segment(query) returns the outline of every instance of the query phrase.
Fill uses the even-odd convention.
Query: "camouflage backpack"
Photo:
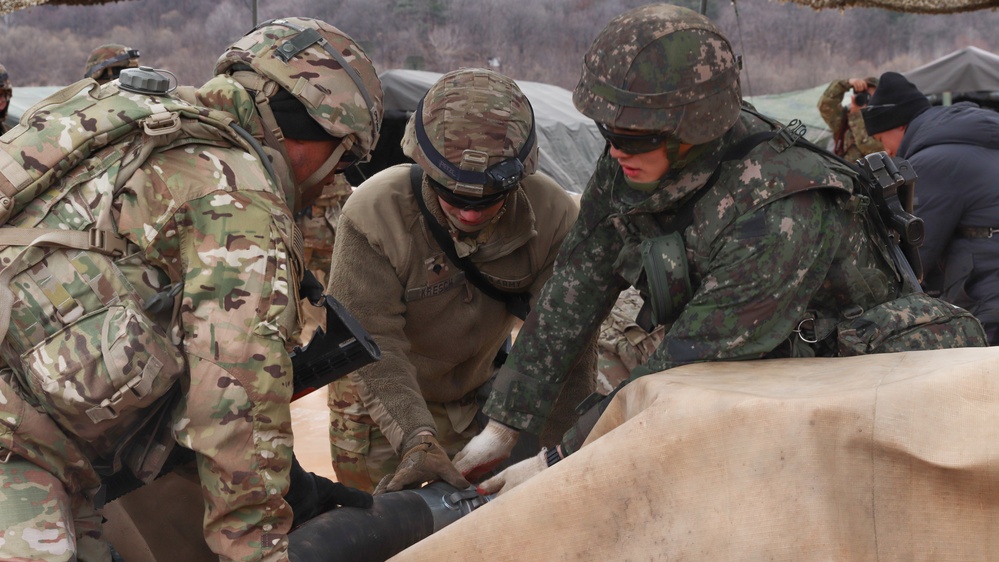
[[[166,94],[169,82],[163,75],[145,68],[124,71],[121,86],[117,81],[101,87],[90,78],[74,83],[27,110],[16,127],[0,139],[0,280],[0,357],[7,367],[0,376],[13,377],[35,406],[45,411],[68,433],[86,442],[93,456],[108,459],[117,471],[124,446],[163,408],[149,408],[170,390],[186,367],[183,354],[168,334],[178,308],[164,273],[143,263],[134,246],[115,232],[111,204],[118,190],[153,153],[192,144],[242,148],[268,162],[253,140],[235,125],[228,114],[191,105]]]

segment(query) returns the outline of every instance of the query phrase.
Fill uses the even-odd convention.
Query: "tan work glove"
[[[470,484],[458,471],[450,461],[447,454],[433,435],[418,435],[418,442],[406,450],[396,471],[382,478],[375,490],[374,495],[401,490],[407,487],[417,487],[426,482],[441,479],[460,489],[468,488]]]
[[[493,477],[480,484],[477,489],[482,495],[495,494],[500,495],[512,489],[547,468],[546,449],[542,449],[539,454],[509,467]]]
[[[461,474],[467,478],[474,481],[487,473],[504,460],[509,457],[519,435],[519,431],[494,420],[490,420],[482,431],[470,440],[468,444],[454,457],[454,465]]]

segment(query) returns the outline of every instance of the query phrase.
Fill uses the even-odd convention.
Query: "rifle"
[[[293,368],[293,401],[329,384],[354,371],[381,358],[380,349],[368,333],[340,302],[330,295],[323,295],[317,300],[309,299],[311,305],[326,308],[326,328],[318,328],[306,347],[296,346],[290,354]]]
[[[922,219],[912,215],[915,183],[917,176],[908,161],[900,158],[891,158],[884,152],[878,152],[865,156],[856,162],[870,176],[870,182],[864,182],[867,193],[874,205],[879,223],[893,243],[888,244],[894,261],[905,281],[913,286],[914,290],[919,290],[923,272],[918,250],[924,239],[924,225]]]

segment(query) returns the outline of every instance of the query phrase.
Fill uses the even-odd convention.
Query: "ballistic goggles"
[[[457,183],[453,192],[438,183],[444,190],[452,193],[456,201],[465,203],[453,204],[447,197],[441,196],[444,200],[456,207],[467,209],[488,207],[496,203],[510,191],[516,188],[524,175],[525,168],[524,164],[529,157],[536,142],[536,134],[533,107],[531,109],[531,129],[525,144],[515,158],[508,158],[487,168],[488,155],[479,151],[465,150],[460,167],[456,166],[444,157],[433,145],[426,132],[423,122],[423,100],[421,99],[416,110],[414,121],[416,138],[420,148],[431,164]],[[499,192],[486,196],[482,195],[487,191]],[[469,167],[481,167],[484,171],[477,171]],[[487,205],[480,204],[487,200],[492,200]],[[462,197],[468,194],[472,197]]]
[[[428,184],[442,200],[452,207],[462,210],[477,211],[481,211],[505,200],[511,191],[502,192],[482,197],[467,197],[458,194],[426,175]]]
[[[612,131],[602,123],[597,123],[597,127],[601,135],[616,149],[627,154],[632,155],[646,153],[655,150],[665,143],[670,137],[669,133],[663,132],[651,134],[644,134],[638,135],[618,133]]]
[[[89,78],[93,76],[99,76],[102,71],[109,67],[134,59],[138,59],[140,56],[140,52],[135,49],[128,49],[127,51],[104,61],[96,65],[85,74],[84,78]],[[113,72],[113,77],[116,78],[120,75],[120,68],[117,72]]]

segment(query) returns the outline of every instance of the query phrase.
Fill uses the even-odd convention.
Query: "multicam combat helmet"
[[[280,130],[266,104],[279,87],[285,89],[303,103],[310,116],[330,135],[341,140],[340,149],[333,155],[338,161],[345,150],[361,161],[368,158],[377,141],[383,112],[381,83],[370,60],[357,43],[342,31],[324,22],[308,18],[291,17],[263,22],[228,48],[216,63],[215,74],[231,74],[234,79],[257,94],[256,102],[266,129]],[[240,70],[249,70],[264,79],[256,82]]]
[[[443,75],[429,90],[408,122],[402,143],[403,152],[417,163],[432,180],[461,196],[484,198],[509,192],[517,188],[522,177],[535,173],[538,159],[538,146],[532,105],[513,80],[496,72],[484,69],[461,69]]]
[[[649,132],[665,132],[682,143],[695,145],[706,143],[723,135],[737,121],[741,104],[739,66],[728,41],[710,20],[694,11],[669,4],[652,4],[628,11],[613,19],[596,38],[584,58],[581,78],[573,93],[573,102],[582,113],[608,128]]]
[[[121,71],[126,68],[134,68],[138,67],[140,52],[120,44],[105,44],[96,48],[90,53],[85,67],[84,78],[92,78],[102,84],[118,78]]]

